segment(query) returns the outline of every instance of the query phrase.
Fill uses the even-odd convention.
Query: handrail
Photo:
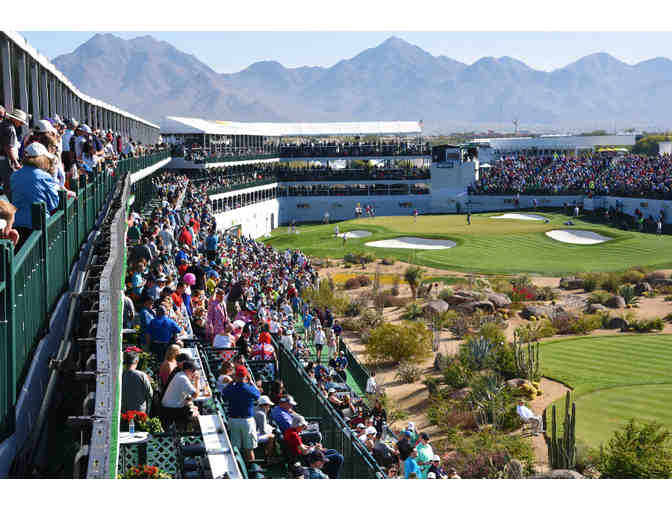
[[[105,206],[107,198],[120,178],[124,178],[127,173],[139,171],[146,165],[150,165],[169,157],[169,152],[165,151],[145,156],[120,160],[114,175],[105,168],[100,172],[73,181],[72,190],[76,195],[76,200],[68,200],[65,192],[61,190],[58,209],[47,219],[44,203],[33,203],[32,216],[33,231],[16,254],[10,240],[0,240],[0,335],[0,442],[15,431],[15,407],[18,400],[17,396],[33,359],[33,354],[40,340],[48,330],[50,317],[70,279],[70,271],[80,254],[80,249],[95,226],[97,218]]]

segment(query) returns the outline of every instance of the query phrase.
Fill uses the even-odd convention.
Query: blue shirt
[[[58,193],[59,187],[58,182],[47,172],[30,165],[26,165],[11,174],[10,180],[12,195],[12,203],[17,209],[15,216],[14,226],[17,227],[33,228],[32,217],[32,206],[33,202],[42,202],[46,204],[47,218],[59,206],[59,197]]]
[[[281,408],[278,404],[271,409],[271,416],[280,429],[283,434],[286,429],[291,428],[292,420],[292,416],[286,409]]]
[[[138,313],[139,317],[140,330],[143,335],[147,332],[150,324],[156,317],[154,313],[148,308],[142,307]]]
[[[404,466],[405,478],[409,478],[409,473],[413,472],[417,473],[417,477],[418,479],[422,478],[422,473],[415,459],[409,456],[404,462]]]
[[[147,331],[149,334],[152,342],[163,343],[167,343],[182,330],[175,321],[166,316],[162,316],[154,319],[150,322]]]
[[[251,384],[234,382],[226,386],[221,394],[223,399],[229,403],[229,418],[250,418],[254,416],[254,412],[253,405],[261,396],[258,388]]]
[[[338,356],[335,361],[340,368],[340,369],[344,369],[347,367],[348,363],[347,358],[343,356]]]
[[[209,236],[206,239],[206,249],[211,251],[215,251],[217,248],[219,241],[218,235],[214,234]]]
[[[304,328],[309,329],[313,318],[311,314],[310,315],[309,313],[304,316]]]

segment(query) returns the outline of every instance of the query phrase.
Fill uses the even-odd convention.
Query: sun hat
[[[366,435],[377,434],[377,431],[375,427],[367,427],[366,430]]]
[[[10,112],[6,112],[6,117],[16,120],[27,126],[28,124],[29,116],[25,111],[15,108]]]
[[[24,152],[25,156],[30,157],[44,156],[51,157],[51,153],[49,153],[44,145],[38,142],[33,142],[25,148]]]
[[[37,122],[32,130],[36,133],[57,133],[52,124],[49,120],[42,119]]]
[[[296,428],[300,426],[307,426],[307,422],[303,416],[297,414],[293,417],[292,422],[292,428]]]
[[[439,455],[434,455],[432,459],[433,463],[435,461],[439,461],[440,463],[440,459]]]
[[[296,402],[291,395],[286,395],[282,397],[279,400],[280,403],[288,403],[293,406],[296,406],[297,404]]]
[[[263,395],[258,399],[257,404],[258,406],[265,405],[274,405],[274,404],[267,395]]]

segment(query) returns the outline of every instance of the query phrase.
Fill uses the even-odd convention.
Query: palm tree
[[[418,266],[408,266],[404,274],[404,280],[408,283],[414,300],[416,299],[417,291],[419,285],[425,273],[425,270]]]

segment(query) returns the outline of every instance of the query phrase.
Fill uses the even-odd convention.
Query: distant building
[[[659,155],[672,155],[672,141],[668,141],[666,142],[659,142]]]

